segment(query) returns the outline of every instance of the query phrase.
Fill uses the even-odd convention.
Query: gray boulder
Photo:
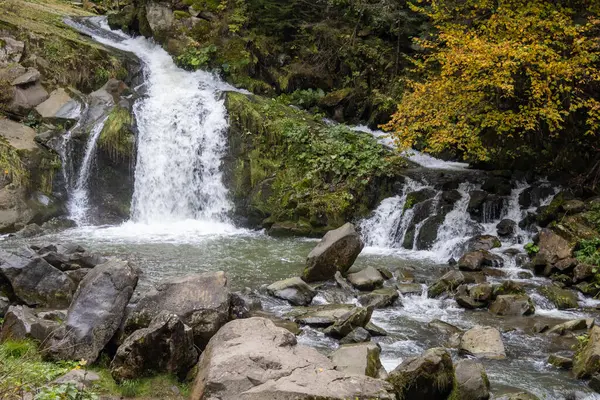
[[[373,291],[367,294],[360,296],[358,300],[361,305],[367,307],[380,308],[384,308],[390,306],[396,302],[399,297],[398,291],[393,288],[382,288]]]
[[[359,343],[357,344],[349,344],[343,345],[333,352],[329,357],[333,363],[336,370],[341,372],[345,375],[362,375],[377,378],[381,378],[387,375],[381,363],[380,358],[381,349],[376,343]]]
[[[589,329],[596,324],[593,318],[588,319],[579,319],[573,320],[558,324],[551,328],[545,333],[550,334],[554,334],[563,335],[567,333]]]
[[[6,64],[17,63],[20,61],[25,49],[25,43],[8,36],[0,36],[0,41],[2,41],[3,45],[0,49],[0,65]]]
[[[481,250],[487,251],[496,248],[501,247],[501,242],[497,237],[490,235],[480,235],[472,238],[467,241],[466,246],[466,250],[469,252]]]
[[[11,83],[12,86],[18,86],[25,85],[39,81],[41,76],[40,72],[34,68],[27,68],[26,72],[15,78]]]
[[[455,366],[455,373],[456,387],[453,393],[457,399],[466,400],[488,400],[490,397],[490,384],[485,369],[482,364],[476,361],[467,359],[464,359],[457,362]]]
[[[494,314],[505,316],[516,316],[531,315],[535,313],[535,307],[530,297],[526,295],[499,295],[496,299],[490,306],[489,311]]]
[[[348,281],[356,288],[359,290],[372,290],[382,286],[384,282],[384,278],[378,270],[370,266],[365,268],[358,272],[349,274],[347,277]]]
[[[468,330],[462,335],[459,348],[460,352],[480,358],[499,359],[505,359],[506,355],[504,346],[500,332],[496,329],[492,327],[484,327],[478,326]]]
[[[329,336],[340,339],[346,336],[355,329],[359,327],[364,327],[370,320],[372,312],[372,308],[356,307],[349,311],[338,319],[334,324],[325,329],[324,333]]]
[[[424,352],[421,356],[408,358],[404,361],[389,374],[388,381],[393,385],[398,398],[402,399],[421,400],[446,400],[452,390],[454,378],[454,371],[451,356],[444,348],[433,348]]]
[[[372,335],[365,328],[361,327],[357,327],[350,333],[340,340],[340,344],[342,345],[344,344],[361,343],[370,341]]]
[[[420,295],[423,291],[423,287],[421,284],[409,283],[400,283],[396,285],[396,286],[398,290],[403,296],[412,295]]]
[[[19,253],[0,252],[0,277],[9,282],[15,297],[25,304],[31,306],[41,306],[61,308],[68,307],[76,287],[66,274],[52,266],[29,249],[24,249]]]
[[[328,280],[334,277],[336,271],[340,271],[344,275],[352,265],[364,247],[362,240],[352,224],[347,223],[340,228],[327,232],[321,241],[309,254],[307,260],[307,265],[303,272],[302,279],[308,282]]]
[[[101,351],[117,331],[121,323],[128,303],[137,284],[139,272],[127,262],[114,260],[98,266],[90,271],[81,282],[69,308],[65,325],[51,339],[47,350],[51,358],[74,360],[84,359],[91,363],[95,361]]]
[[[136,305],[134,309],[125,322],[125,333],[129,334],[138,329],[148,327],[152,319],[156,317],[161,311],[167,311],[176,314],[182,319],[183,323],[191,327],[193,331],[195,344],[201,349],[205,347],[211,337],[229,320],[230,306],[230,293],[227,285],[228,281],[224,272],[208,272],[205,273],[172,279],[157,286],[156,291],[141,299]]]
[[[267,292],[271,295],[278,298],[289,301],[293,305],[301,306],[310,304],[316,293],[308,284],[298,277],[291,278],[279,281],[272,284],[267,287]]]
[[[184,379],[186,375],[196,362],[199,356],[194,346],[192,330],[182,322],[178,316],[163,310],[152,321],[149,327],[138,330],[128,337],[118,349],[116,354],[110,365],[111,373],[116,382],[127,380],[136,379],[148,374],[165,372],[177,375],[180,379]]]
[[[464,283],[465,279],[464,275],[460,271],[452,270],[445,274],[437,281],[428,288],[428,298],[435,298],[447,292],[455,290],[459,286]]]
[[[60,323],[53,321],[46,320],[36,316],[31,309],[26,306],[10,306],[5,316],[0,332],[0,343],[10,339],[15,340],[33,339],[39,342],[45,342],[58,327]]]
[[[517,224],[515,221],[508,219],[502,219],[496,226],[496,228],[498,236],[503,237],[509,237],[514,236],[514,235],[517,231]]]
[[[270,321],[262,318],[252,318],[232,321],[222,327],[210,341],[202,355],[198,367],[198,373],[192,389],[190,400],[212,399],[233,400],[292,399],[305,400],[320,398],[333,400],[352,399],[395,399],[388,391],[391,387],[384,381],[365,376],[353,375],[349,376],[337,370],[332,362],[314,349],[297,344],[296,337],[284,329],[278,328]]]
[[[297,308],[287,315],[295,320],[294,321],[300,324],[316,327],[327,327],[332,325],[341,318],[345,316],[349,312],[355,309],[355,305],[345,304],[330,304],[326,305],[322,305],[305,308]]]
[[[503,260],[500,256],[493,254],[486,250],[474,250],[476,251],[471,251],[465,254],[459,259],[458,264],[459,269],[463,271],[481,271],[485,267],[503,267]]]
[[[51,119],[74,120],[79,117],[81,107],[78,102],[71,97],[63,88],[59,88],[50,93],[49,97],[42,103],[36,106],[35,109],[40,116],[45,119]]]

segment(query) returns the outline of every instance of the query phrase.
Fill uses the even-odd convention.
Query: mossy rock
[[[559,309],[573,309],[578,307],[578,299],[577,294],[573,291],[565,289],[560,288],[553,285],[546,285],[539,289],[540,293],[547,298]]]
[[[131,158],[135,142],[135,138],[131,128],[133,122],[133,118],[129,110],[120,106],[116,106],[108,116],[98,140],[98,144],[99,148],[109,154],[110,158],[117,162],[123,160]]]

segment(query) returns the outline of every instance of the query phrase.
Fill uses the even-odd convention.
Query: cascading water
[[[226,109],[221,95],[224,90],[235,90],[213,75],[204,71],[188,72],[177,67],[168,53],[156,44],[142,37],[131,38],[120,32],[110,31],[103,18],[91,18],[81,22],[68,21],[75,28],[88,34],[101,43],[133,53],[144,63],[146,94],[134,104],[134,111],[138,132],[134,191],[132,203],[131,220],[136,223],[161,225],[163,230],[166,224],[176,224],[178,230],[187,223],[219,226],[221,232],[224,225],[229,226],[227,214],[231,207],[222,179],[221,163],[226,147],[225,132],[228,126]]]

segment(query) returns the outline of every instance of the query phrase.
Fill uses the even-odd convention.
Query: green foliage
[[[526,244],[525,244],[524,248],[527,253],[529,256],[533,256],[537,254],[539,251],[540,250],[538,246],[531,242]]]
[[[70,383],[68,384],[62,384],[44,387],[35,395],[34,400],[97,400],[98,396],[95,394],[86,390],[81,390],[74,384]]]
[[[583,240],[578,243],[578,250],[574,252],[576,257],[580,262],[593,265],[597,267],[600,266],[600,237],[589,240]],[[596,269],[593,273],[597,273]]]
[[[193,71],[198,69],[204,67],[208,66],[210,61],[211,61],[217,51],[217,47],[212,44],[205,47],[197,48],[187,48],[185,52],[175,58],[175,61],[178,66],[184,69]]]
[[[321,89],[307,89],[303,90],[297,90],[293,92],[288,94],[284,93],[277,97],[277,101],[285,105],[294,105],[301,108],[308,110],[318,105],[319,101],[325,96],[325,92]]]

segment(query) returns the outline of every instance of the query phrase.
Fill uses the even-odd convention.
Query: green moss
[[[111,112],[105,124],[98,140],[98,144],[101,149],[107,152],[112,160],[117,161],[125,160],[130,158],[132,154],[134,145],[134,136],[131,131],[132,117],[129,111],[122,107],[116,106]]]
[[[550,300],[559,309],[568,309],[577,308],[578,306],[577,296],[575,292],[566,289],[562,289],[551,285],[547,285],[540,288],[540,293]]]
[[[175,10],[174,13],[175,18],[178,19],[183,19],[190,18],[190,14],[188,12],[180,10]]]
[[[20,155],[18,150],[11,146],[4,138],[0,138],[0,170],[3,176],[3,179],[7,180],[17,187],[26,187],[29,183],[29,173]]]

